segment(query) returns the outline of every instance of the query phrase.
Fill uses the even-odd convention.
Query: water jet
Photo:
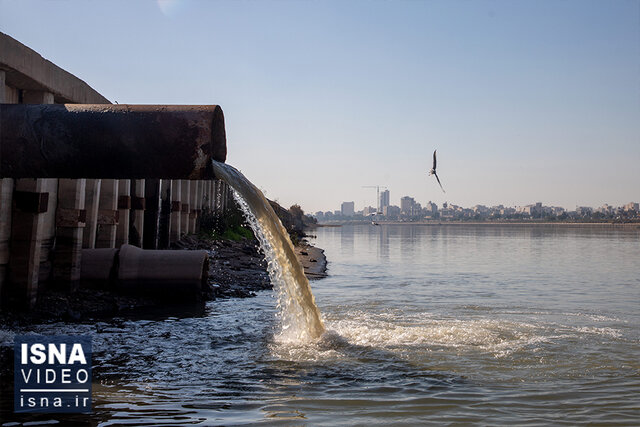
[[[296,256],[293,245],[285,228],[262,192],[254,185],[240,172],[229,165],[212,160],[214,175],[228,184],[234,191],[235,199],[245,214],[248,222],[259,241],[268,261],[268,269],[271,280],[278,293],[278,302],[282,319],[282,329],[281,338],[295,341],[319,338],[325,331],[324,326],[307,278],[304,273],[303,268]]]

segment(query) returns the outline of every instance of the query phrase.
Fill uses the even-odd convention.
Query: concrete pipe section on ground
[[[206,284],[208,277],[208,253],[203,250],[185,251],[175,250],[144,250],[131,245],[123,245],[118,249],[84,249],[82,253],[81,283],[85,286],[114,288],[121,293],[141,295],[157,299],[187,299],[196,298]]]

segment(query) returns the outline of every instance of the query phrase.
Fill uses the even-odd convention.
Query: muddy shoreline
[[[267,270],[267,264],[256,239],[243,239],[239,241],[214,239],[208,237],[191,235],[184,238],[174,246],[172,250],[206,250],[209,255],[209,271],[207,284],[197,299],[192,301],[171,301],[156,298],[152,295],[146,296],[123,295],[109,289],[94,289],[81,287],[74,293],[51,289],[42,290],[35,308],[29,312],[13,311],[0,311],[0,328],[9,328],[39,323],[47,323],[60,321],[79,322],[124,317],[135,317],[160,311],[170,311],[177,314],[203,311],[205,302],[219,299],[255,297],[258,291],[273,289]],[[314,280],[326,277],[327,261],[323,250],[310,245],[305,239],[296,244],[295,250],[309,280]]]

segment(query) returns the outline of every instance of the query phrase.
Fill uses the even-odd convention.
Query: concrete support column
[[[222,182],[222,214],[226,214],[228,207],[229,194],[229,190],[228,185],[224,182]]]
[[[144,237],[142,240],[144,249],[158,249],[160,213],[161,207],[161,203],[160,199],[163,180],[157,179],[147,179],[145,183],[145,188],[144,195],[145,199],[144,224]]]
[[[209,189],[210,181],[208,180],[205,180],[201,181],[202,186],[201,188],[202,194],[201,203],[201,207],[202,211],[208,210],[209,196]]]
[[[83,236],[83,231],[85,227],[86,218],[85,201],[86,179],[59,179],[57,208],[56,213],[56,242],[55,259],[53,272],[54,280],[57,286],[72,292],[77,289],[80,279],[80,272]]]
[[[45,282],[50,279],[52,270],[52,254],[56,238],[56,211],[58,187],[58,179],[52,178],[40,179],[42,182],[43,192],[49,193],[47,211],[43,213],[43,235],[40,256],[40,261],[39,282]]]
[[[196,220],[196,228],[195,232],[200,231],[200,218],[202,215],[202,209],[204,206],[204,186],[206,181],[198,180],[198,194],[196,197],[196,209],[197,213]]]
[[[210,197],[212,180],[207,180],[203,182],[203,188],[202,207],[202,211],[210,211]]]
[[[196,233],[196,226],[198,214],[198,203],[199,185],[200,181],[196,180],[190,182],[190,201],[189,224],[189,233],[194,234]]]
[[[119,247],[124,244],[128,244],[129,240],[130,217],[129,216],[131,208],[131,179],[124,179],[119,180],[118,191],[118,217],[119,217],[116,234],[116,247]]]
[[[130,215],[131,221],[129,237],[129,243],[135,246],[142,248],[142,245],[144,237],[144,221],[146,205],[145,192],[145,179],[132,180],[131,217]]]
[[[2,305],[3,289],[7,276],[7,269],[9,262],[9,249],[11,232],[12,210],[12,200],[13,196],[14,180],[10,178],[0,179],[0,308]],[[1,70],[0,73],[5,74]]]
[[[211,180],[210,197],[210,210],[213,211],[215,210],[216,187],[216,180]]]
[[[210,187],[210,182],[209,180],[205,180],[203,181],[202,182],[202,193],[201,208],[203,211],[208,210]]]
[[[55,233],[56,227],[55,221],[58,185],[58,178],[48,178],[46,179],[41,179],[43,191],[49,193],[48,205],[47,211],[43,213],[44,218],[42,244],[40,255],[40,260],[39,281],[42,282],[48,281],[51,275],[52,267],[52,252],[56,239]],[[32,90],[24,90],[22,102],[26,104],[54,104],[54,96],[51,92]]]
[[[171,180],[170,190],[171,204],[170,227],[170,243],[177,242],[181,238],[182,212],[182,184],[180,180]]]
[[[201,219],[203,210],[206,202],[205,197],[205,186],[207,181],[199,180],[198,183],[197,204],[196,208],[197,212],[195,232],[198,233],[200,230]]]
[[[210,211],[213,211],[215,206],[215,180],[210,180],[209,193],[209,203],[208,207]]]
[[[189,219],[191,206],[190,203],[190,196],[191,182],[188,180],[181,180],[181,205],[182,209],[181,220],[181,230],[183,235],[189,234],[190,229],[190,223]]]
[[[119,214],[118,209],[118,193],[119,181],[114,179],[102,179],[99,200],[97,222],[98,225],[95,248],[115,248],[116,236]]]
[[[171,210],[172,201],[171,187],[172,189],[171,180],[163,179],[160,183],[160,207],[158,225],[158,249],[165,249],[169,248],[171,227],[172,227]]]
[[[17,179],[15,185],[11,234],[9,269],[9,278],[11,285],[7,290],[17,306],[21,306],[25,308],[32,308],[35,304],[37,299],[41,248],[43,233],[44,218],[43,213],[47,211],[49,194],[44,191],[44,180],[38,179]]]
[[[23,95],[23,104],[54,104],[54,96],[51,92],[38,91],[24,90]]]
[[[4,70],[0,70],[0,103],[7,103],[6,90],[6,74]]]
[[[101,179],[87,179],[86,182],[85,199],[86,221],[83,236],[83,248],[87,248],[91,249],[95,248],[98,224],[98,215],[101,186]]]

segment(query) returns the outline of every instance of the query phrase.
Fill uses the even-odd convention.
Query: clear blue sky
[[[226,113],[229,161],[274,199],[287,206],[298,201],[307,212],[338,209],[341,201],[356,201],[356,209],[375,204],[375,190],[360,188],[364,185],[384,185],[390,188],[392,204],[408,194],[423,204],[428,200],[471,206],[477,204],[522,205],[538,201],[570,208],[580,205],[622,204],[640,200],[640,1],[532,1],[185,1],[52,1],[0,0],[0,29],[81,78],[112,101],[121,103],[220,104]],[[432,151],[438,148],[440,177],[447,194],[443,194],[432,177],[427,177]]]

